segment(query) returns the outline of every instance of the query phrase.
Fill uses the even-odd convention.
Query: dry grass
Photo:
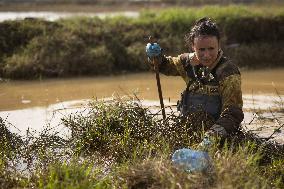
[[[204,123],[198,126],[197,121],[190,119],[183,119],[169,112],[166,122],[162,120],[160,115],[151,113],[150,109],[142,107],[140,103],[127,100],[116,99],[106,102],[94,101],[90,106],[88,114],[78,114],[65,118],[64,123],[72,130],[72,137],[68,139],[63,139],[47,127],[44,131],[36,135],[29,131],[25,137],[20,137],[22,141],[17,149],[9,148],[4,148],[6,143],[1,136],[1,149],[0,170],[0,187],[5,188],[279,188],[283,187],[284,175],[283,165],[284,161],[284,147],[258,138],[250,132],[240,132],[238,137],[233,137],[220,143],[216,140],[209,152],[213,165],[208,171],[203,172],[187,173],[174,166],[170,161],[171,155],[176,149],[183,147],[193,148],[200,142],[204,128]],[[1,128],[10,136],[14,135],[7,129],[8,124],[1,118]],[[2,136],[6,136],[5,132],[1,132]],[[10,137],[11,142],[16,140]]]

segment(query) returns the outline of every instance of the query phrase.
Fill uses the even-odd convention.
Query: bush
[[[279,42],[277,43],[263,43],[241,44],[236,44],[235,43],[236,47],[234,47],[234,44],[230,46],[227,46],[224,50],[227,56],[228,55],[239,67],[246,68],[268,68],[283,67],[284,65],[284,51],[282,47],[283,47],[284,43],[283,42]]]
[[[20,21],[7,21],[0,24],[0,77],[17,78],[62,77],[67,76],[107,74],[131,71],[146,71],[146,64],[145,47],[149,35],[156,37],[167,55],[176,56],[188,50],[183,38],[197,19],[206,16],[212,17],[218,24],[223,35],[222,42],[225,52],[238,62],[238,66],[244,66],[251,68],[283,66],[283,53],[276,49],[284,44],[283,32],[284,14],[283,7],[275,7],[269,8],[265,7],[241,6],[207,6],[200,8],[184,8],[167,9],[160,11],[142,11],[140,18],[128,18],[121,16],[103,19],[97,17],[91,18],[75,18],[50,22],[34,19],[28,19]]]
[[[51,77],[93,74],[107,74],[112,72],[113,62],[114,59],[104,46],[92,47],[94,48],[87,47],[83,40],[69,32],[59,31],[51,36],[44,36],[34,37],[23,51],[6,59],[6,64],[4,68],[5,77],[20,78],[28,78]]]
[[[53,132],[49,127],[38,133],[32,133],[28,130],[26,136],[20,137],[22,145],[15,151],[11,148],[7,148],[6,154],[16,154],[12,156],[4,156],[1,148],[0,169],[0,187],[5,188],[116,188],[220,188],[224,187],[233,188],[283,188],[284,169],[283,165],[284,145],[280,146],[276,143],[257,138],[249,132],[240,134],[237,138],[229,137],[227,141],[220,143],[216,140],[208,153],[214,165],[204,172],[196,172],[188,173],[175,167],[170,160],[172,153],[177,149],[188,147],[194,149],[201,139],[203,130],[213,123],[200,115],[184,119],[169,112],[165,121],[155,110],[151,110],[141,106],[137,101],[130,100],[114,99],[116,100],[103,102],[93,101],[86,110],[64,118],[63,122],[72,132],[72,136],[63,139]],[[8,132],[5,121],[0,120],[4,133]],[[14,141],[18,138],[10,138]]]
[[[152,149],[153,154],[162,149],[164,143],[169,144],[169,150],[177,149],[181,147],[195,144],[201,141],[202,134],[209,126],[213,124],[213,119],[206,115],[200,113],[191,115],[187,118],[179,116],[173,114],[168,117],[168,120],[157,120],[156,115],[151,115],[149,109],[143,107],[138,103],[116,99],[105,103],[99,102],[93,102],[91,105],[91,110],[83,115],[78,114],[64,119],[65,125],[71,130],[74,143],[79,154],[98,153],[105,157],[110,157],[118,161],[123,161],[128,159],[135,153],[139,154],[144,149]]]

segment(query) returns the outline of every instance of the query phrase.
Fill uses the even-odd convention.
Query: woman
[[[185,53],[175,57],[171,57],[161,56],[161,49],[158,44],[148,44],[146,47],[146,52],[149,58],[158,57],[159,67],[159,71],[167,75],[180,75],[186,83],[186,88],[182,95],[182,97],[178,104],[178,107],[182,114],[186,116],[190,113],[202,111],[213,117],[216,123],[205,133],[209,136],[218,136],[225,137],[232,134],[238,130],[244,116],[243,114],[242,107],[241,76],[238,67],[223,55],[223,52],[220,47],[220,33],[216,24],[208,18],[203,18],[198,20],[191,30],[185,37],[186,42],[192,50],[192,53]]]

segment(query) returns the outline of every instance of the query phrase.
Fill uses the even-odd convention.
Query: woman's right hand
[[[148,63],[150,63],[151,69],[154,70],[158,70],[160,63],[161,65],[162,50],[159,44],[157,43],[148,43],[146,46],[146,53],[148,57]]]
[[[148,43],[146,46],[146,53],[147,55],[150,59],[161,56],[162,49],[161,48],[159,44],[157,43]]]

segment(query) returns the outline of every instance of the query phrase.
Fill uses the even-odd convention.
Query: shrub
[[[236,47],[232,46],[227,46],[224,50],[227,56],[228,55],[239,67],[246,68],[268,68],[283,67],[284,65],[284,56],[283,48],[280,48],[283,46],[283,42],[278,42],[280,43],[263,43],[241,44],[236,44],[235,43]]]
[[[194,149],[199,142],[203,132],[212,122],[203,121],[207,118],[200,115],[183,119],[173,113],[168,113],[166,121],[161,116],[157,110],[143,107],[136,101],[131,100],[115,99],[116,100],[100,102],[94,100],[86,110],[64,118],[63,121],[73,134],[64,140],[55,133],[50,133],[50,128],[46,128],[40,133],[31,133],[28,129],[26,137],[20,137],[22,145],[15,151],[11,148],[7,148],[6,154],[16,154],[12,156],[2,156],[3,152],[1,148],[0,169],[0,187],[5,188],[139,188],[220,188],[224,187],[231,188],[282,188],[284,171],[283,162],[283,145],[277,147],[277,143],[266,141],[256,137],[249,132],[244,132],[221,143],[215,142],[208,152],[213,164],[207,171],[187,173],[174,166],[170,160],[172,153],[177,149],[186,147]],[[5,121],[1,120],[2,133],[8,132]],[[17,137],[12,139],[17,141]],[[20,169],[26,166],[24,170]]]
[[[40,36],[33,39],[22,52],[6,59],[6,65],[4,68],[5,75],[8,77],[17,78],[31,78],[59,76],[64,76],[90,74],[104,74],[112,72],[113,62],[113,58],[104,46],[100,46],[91,48],[87,47],[83,40],[69,32],[59,31],[51,36]]]
[[[223,35],[222,42],[226,51],[239,65],[251,68],[283,66],[283,53],[276,48],[283,46],[283,30],[284,14],[283,7],[256,7],[239,5],[241,6],[207,6],[199,8],[174,8],[155,11],[144,10],[139,18],[129,18],[120,16],[101,19],[97,17],[91,18],[80,17],[50,22],[34,19],[28,19],[20,21],[6,21],[0,24],[0,71],[1,77],[20,78],[56,77],[118,73],[130,71],[146,71],[146,65],[145,47],[149,35],[156,37],[166,55],[176,56],[189,50],[184,41],[184,35],[189,31],[195,20],[205,16],[213,18],[218,24]]]

